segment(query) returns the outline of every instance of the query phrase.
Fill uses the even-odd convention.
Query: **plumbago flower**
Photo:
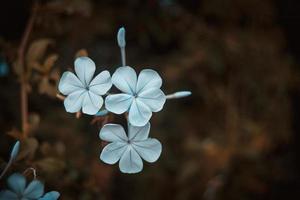
[[[104,162],[108,164],[114,164],[119,161],[119,167],[122,173],[139,173],[143,168],[143,163],[141,157],[146,161],[151,163],[156,161],[160,156],[162,149],[162,145],[157,139],[149,138],[150,124],[149,122],[144,126],[140,127],[132,126],[129,122],[128,127],[128,137],[126,134],[122,126],[117,124],[107,124],[100,130],[99,136],[102,140],[107,141],[112,143],[105,146],[99,158]]]
[[[64,105],[67,112],[74,113],[79,112],[82,108],[82,112],[86,114],[93,115],[99,111],[103,104],[103,100],[102,95],[106,94],[106,93],[112,86],[110,73],[108,71],[104,71],[99,74],[93,79],[94,74],[96,69],[95,63],[91,59],[87,57],[80,57],[75,60],[75,69],[76,75],[71,72],[64,72],[60,80],[58,88],[61,93],[67,96],[64,101]]]
[[[7,183],[10,190],[6,190],[0,191],[0,200],[56,200],[58,199],[60,195],[58,192],[54,191],[49,192],[45,194],[44,193],[44,184],[42,184],[39,180],[35,180],[31,181],[27,186],[25,177],[21,174],[17,173],[13,173],[7,180]]]
[[[116,114],[121,114],[128,111],[130,116],[128,118],[130,123],[135,126],[144,126],[150,119],[152,115],[152,112],[157,112],[161,110],[166,100],[166,96],[161,90],[162,80],[158,73],[151,69],[145,69],[141,71],[138,77],[134,69],[128,66],[124,66],[126,67],[121,67],[116,70],[112,77],[112,82],[117,88],[124,93],[118,94],[112,94],[107,96],[105,100],[105,106],[107,110]]]

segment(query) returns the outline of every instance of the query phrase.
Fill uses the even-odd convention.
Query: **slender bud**
[[[192,94],[191,91],[180,91],[175,93],[174,94],[175,98],[181,98],[189,96]]]
[[[166,98],[169,99],[174,99],[186,97],[191,95],[192,94],[191,91],[178,91],[180,92],[176,92],[172,94],[166,95]]]
[[[121,27],[118,32],[117,37],[118,44],[120,48],[125,48],[126,44],[125,37],[125,28],[123,27]]]
[[[11,150],[10,160],[13,160],[11,161],[15,160],[19,152],[20,147],[20,143],[18,140],[13,147],[12,152]]]

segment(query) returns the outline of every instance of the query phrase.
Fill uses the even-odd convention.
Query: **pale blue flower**
[[[101,130],[99,135],[102,140],[112,142],[103,148],[100,157],[102,161],[108,164],[116,164],[119,160],[119,167],[122,173],[137,173],[143,170],[143,162],[141,158],[148,162],[152,163],[156,161],[160,156],[162,149],[162,145],[157,139],[149,138],[150,124],[151,123],[147,123],[144,127],[139,127],[133,126],[129,124],[128,131],[128,137],[126,134],[122,126],[117,124],[106,124]]]
[[[7,183],[10,190],[4,190],[0,192],[0,200],[57,200],[59,196],[59,193],[54,191],[52,192],[46,193],[44,196],[44,184],[39,181],[40,180],[35,180],[31,181],[27,186],[25,177],[21,174],[17,173],[13,173],[7,180]]]
[[[79,112],[82,108],[82,112],[86,114],[93,115],[99,111],[103,104],[103,100],[102,95],[106,94],[106,93],[112,86],[110,73],[108,71],[104,71],[99,74],[93,79],[94,74],[96,69],[95,63],[91,59],[87,57],[80,57],[75,60],[75,69],[76,75],[71,72],[64,72],[60,80],[59,85],[59,90],[62,94],[67,95],[64,101],[64,105],[67,112],[74,113]]]
[[[121,114],[128,111],[129,113],[128,119],[131,124],[135,126],[144,126],[150,119],[152,115],[152,112],[157,112],[161,110],[166,100],[166,96],[160,89],[162,84],[162,80],[158,73],[151,69],[146,69],[142,70],[137,78],[136,73],[133,68],[128,66],[124,67],[119,67],[115,72],[112,77],[112,82],[117,88],[124,93],[118,94],[112,94],[107,96],[105,100],[105,106],[108,111],[118,114]]]

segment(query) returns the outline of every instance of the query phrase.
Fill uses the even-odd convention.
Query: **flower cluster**
[[[174,98],[178,98],[190,95],[190,92],[179,92],[166,96],[161,89],[162,83],[162,79],[158,73],[151,69],[144,69],[137,75],[136,71],[131,67],[125,65],[125,29],[121,28],[118,33],[117,40],[121,50],[122,62],[122,66],[116,69],[112,76],[108,71],[103,71],[94,77],[96,66],[94,62],[88,57],[78,57],[75,61],[75,74],[71,72],[64,72],[60,80],[58,89],[65,96],[64,105],[67,112],[74,113],[80,112],[90,115],[102,116],[110,112],[116,114],[121,114],[126,113],[128,120],[128,134],[126,134],[122,126],[117,124],[105,124],[98,134],[103,141],[112,142],[103,149],[99,159],[108,164],[113,164],[119,161],[119,167],[122,173],[137,173],[141,171],[143,167],[142,159],[148,162],[154,162],[160,157],[162,146],[158,140],[149,138],[150,126],[149,121],[153,112],[157,112],[161,111],[167,99]],[[108,93],[113,85],[121,92],[117,94]],[[106,96],[104,101],[102,96]]]

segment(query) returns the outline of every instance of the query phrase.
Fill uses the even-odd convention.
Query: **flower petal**
[[[164,93],[159,89],[155,88],[149,88],[151,89],[144,90],[138,95],[138,99],[144,103],[150,108],[152,112],[156,112],[161,111],[166,101],[166,97]]]
[[[101,153],[100,158],[102,161],[108,164],[114,164],[119,161],[119,160],[126,149],[128,144],[125,142],[112,142],[104,147]]]
[[[160,142],[156,139],[150,138],[149,139],[142,141],[135,141],[133,142],[133,146],[134,148],[143,159],[150,163],[154,162],[160,157],[162,150],[162,146]]]
[[[129,132],[129,140],[132,141],[138,141],[147,139],[149,135],[150,129],[150,124],[149,122],[144,126],[140,127],[136,126],[134,126],[129,123],[128,134]]]
[[[59,82],[58,88],[61,93],[65,95],[69,95],[71,93],[84,88],[84,86],[81,82],[75,75],[74,73],[70,72],[64,72]]]
[[[148,122],[152,115],[152,113],[149,107],[143,103],[143,102],[138,99],[134,99],[131,105],[129,112],[129,122],[134,126],[143,126]]]
[[[110,142],[127,142],[128,140],[127,136],[122,126],[118,124],[107,124],[103,126],[103,127],[100,131],[99,136],[102,140]]]
[[[159,74],[155,71],[151,69],[145,69],[140,72],[137,83],[136,92],[138,93],[144,90],[151,88],[160,88],[162,84],[162,80]]]
[[[4,191],[0,191],[0,200],[18,200],[18,198],[17,194],[14,193],[8,190],[2,190]]]
[[[143,167],[143,163],[141,158],[137,152],[130,146],[128,146],[128,147],[124,153],[123,154],[121,158],[119,163],[119,167],[121,171],[121,172],[125,173],[129,173],[129,174],[133,173],[137,173],[141,171],[142,171]]]
[[[75,61],[74,66],[75,64],[75,71],[80,80],[84,86],[88,86],[95,72],[96,68],[94,61],[92,60],[88,57],[78,57]]]
[[[97,95],[94,93],[90,91],[88,91],[85,96],[84,100],[83,101],[82,108],[82,112],[86,114],[93,115],[94,115],[99,111],[103,104],[103,98],[101,96]]]
[[[108,95],[105,100],[105,106],[107,110],[116,114],[121,114],[127,111],[128,111],[129,108],[132,102],[133,97],[134,96],[122,93],[120,94],[118,94]]]
[[[74,113],[80,111],[80,110],[82,106],[83,101],[87,92],[88,91],[81,89],[83,90],[79,90],[72,93],[67,96],[64,101],[64,105],[67,112]]]
[[[112,86],[111,78],[110,73],[106,70],[97,75],[91,82],[89,86],[89,90],[98,95],[104,95]]]
[[[41,197],[43,195],[44,191],[44,186],[41,182],[37,180],[32,180],[34,181],[31,181],[29,185],[26,188],[23,194],[25,198],[33,199],[37,199]]]
[[[17,194],[22,194],[25,188],[26,184],[26,180],[24,176],[18,173],[15,173],[10,176],[9,177],[7,181],[8,186],[11,190]]]
[[[137,77],[136,73],[134,69],[128,66],[124,66],[126,67],[119,67],[114,73],[112,77],[112,82],[117,88],[125,93],[131,94],[135,94],[136,90]]]
[[[52,191],[47,193],[41,198],[38,199],[40,200],[57,200],[59,198],[60,194],[60,193],[56,191]]]

